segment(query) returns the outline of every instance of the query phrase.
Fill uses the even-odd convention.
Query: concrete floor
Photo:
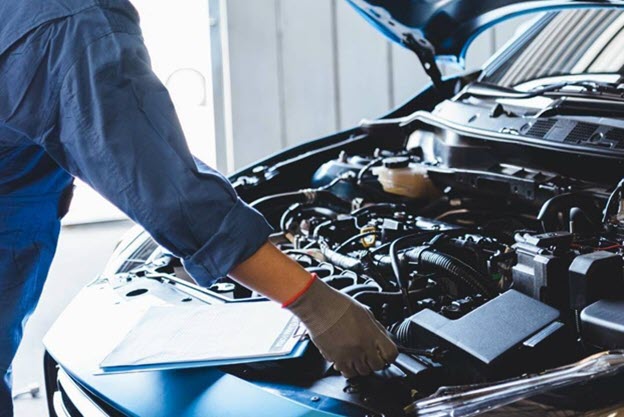
[[[93,280],[102,270],[119,238],[133,225],[126,221],[64,227],[57,252],[39,305],[27,326],[23,341],[14,363],[14,392],[34,383],[44,389],[42,366],[43,351],[42,338],[50,326],[68,303],[84,285]],[[47,407],[43,395],[35,399],[24,397],[15,401],[15,417],[47,417]]]

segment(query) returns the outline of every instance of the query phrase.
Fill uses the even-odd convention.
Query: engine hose
[[[333,264],[343,269],[351,270],[357,273],[362,272],[363,268],[362,263],[358,259],[345,255],[339,253],[330,249],[328,245],[324,243],[321,243],[320,248],[322,253],[328,262]]]
[[[320,279],[332,278],[334,271],[326,266],[322,265],[324,266],[320,266],[308,267],[306,269],[307,271],[312,274],[312,273],[316,274]]]
[[[261,198],[251,203],[250,206],[263,213],[269,210],[274,210],[286,206],[290,206],[297,203],[310,205],[314,204],[325,205],[336,208],[342,211],[346,212],[350,211],[350,204],[330,192],[325,190],[306,189],[296,191],[272,195]]]
[[[613,207],[617,197],[621,198],[622,192],[624,188],[624,179],[622,179],[610,195],[605,206],[603,213],[602,219],[602,223],[605,224],[608,222],[612,207]]]
[[[396,341],[400,344],[404,346],[413,346],[414,344],[412,333],[410,330],[411,326],[411,322],[408,318],[393,328],[391,332],[394,334]]]
[[[333,275],[323,279],[323,281],[330,286],[335,289],[341,290],[342,289],[354,285],[354,280],[352,277],[348,277],[343,275]]]
[[[403,294],[399,291],[386,292],[382,291],[363,291],[353,294],[353,298],[362,304],[370,306],[376,304],[402,304],[403,300]],[[409,298],[415,303],[419,300],[429,297],[432,293],[429,289],[420,289],[416,290],[409,290]]]
[[[357,295],[359,293],[370,292],[379,293],[380,289],[379,285],[371,284],[355,284],[341,289],[340,291],[345,294],[351,296]]]
[[[559,214],[563,213],[564,217],[567,217],[571,208],[577,207],[583,210],[590,219],[600,219],[601,214],[594,202],[594,197],[589,194],[581,192],[576,192],[572,193],[566,193],[557,195],[544,202],[536,219],[541,222],[542,226],[544,232],[550,232],[560,230],[561,226],[559,223]],[[563,223],[568,223],[569,219],[565,218]]]
[[[426,246],[416,248],[405,252],[404,257],[410,261],[415,262],[422,266],[441,271],[447,274],[453,280],[468,287],[476,293],[479,293],[487,297],[492,298],[498,294],[492,283],[488,278],[460,260],[441,252],[434,250]]]

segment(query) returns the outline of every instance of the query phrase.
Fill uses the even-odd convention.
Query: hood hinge
[[[401,40],[404,46],[416,54],[420,61],[425,71],[432,81],[434,86],[439,90],[441,90],[443,82],[442,81],[442,74],[436,62],[435,55],[435,49],[431,43],[424,37],[420,36],[415,36],[411,33],[405,33]]]

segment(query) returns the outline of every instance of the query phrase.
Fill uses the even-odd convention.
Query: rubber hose
[[[263,213],[269,209],[275,209],[299,203],[302,204],[326,204],[332,207],[335,207],[346,212],[350,211],[350,204],[339,198],[331,192],[323,190],[314,190],[299,190],[294,192],[290,192],[272,195],[261,198],[251,203],[250,206]]]
[[[411,336],[412,332],[410,331],[411,325],[411,321],[408,319],[406,319],[392,330],[392,332],[395,336],[397,342],[404,346],[411,346],[413,345]]]
[[[551,198],[544,203],[541,208],[537,218],[542,224],[544,232],[549,232],[559,230],[559,223],[558,216],[560,212],[566,217],[568,216],[569,210],[574,207],[579,207],[587,214],[588,218],[600,219],[600,212],[594,203],[594,197],[586,193],[579,192],[567,193],[557,195]],[[564,222],[569,222],[569,218],[565,218]]]
[[[354,279],[350,277],[339,275],[333,275],[326,278],[322,280],[333,288],[340,290],[347,287],[354,285]]]
[[[320,248],[322,253],[325,257],[328,262],[333,264],[343,269],[353,270],[355,272],[362,272],[362,265],[359,259],[353,258],[349,256],[338,253],[330,249],[326,244],[322,244]]]
[[[399,291],[393,292],[371,291],[363,291],[353,295],[353,298],[364,305],[369,305],[376,303],[386,303],[390,304],[403,302],[403,293]],[[410,290],[409,295],[411,300],[416,301],[430,296],[431,292],[426,289],[421,289],[417,290]]]
[[[377,293],[380,291],[380,287],[378,285],[368,284],[355,284],[341,289],[340,291],[346,295],[353,296],[359,293],[368,292],[372,292]]]
[[[491,298],[496,296],[498,293],[493,287],[491,281],[473,268],[458,259],[446,254],[424,247],[419,247],[404,253],[405,258],[420,265],[428,267],[435,270],[440,270],[448,273],[449,277],[457,282],[465,285],[475,292]]]

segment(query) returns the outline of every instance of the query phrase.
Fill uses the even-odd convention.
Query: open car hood
[[[530,1],[508,0],[347,0],[352,6],[389,39],[406,47],[417,53],[423,64],[432,63],[441,58],[462,62],[468,45],[478,34],[494,24],[523,14],[570,8],[593,7],[623,7],[624,2],[620,0],[536,0]]]

